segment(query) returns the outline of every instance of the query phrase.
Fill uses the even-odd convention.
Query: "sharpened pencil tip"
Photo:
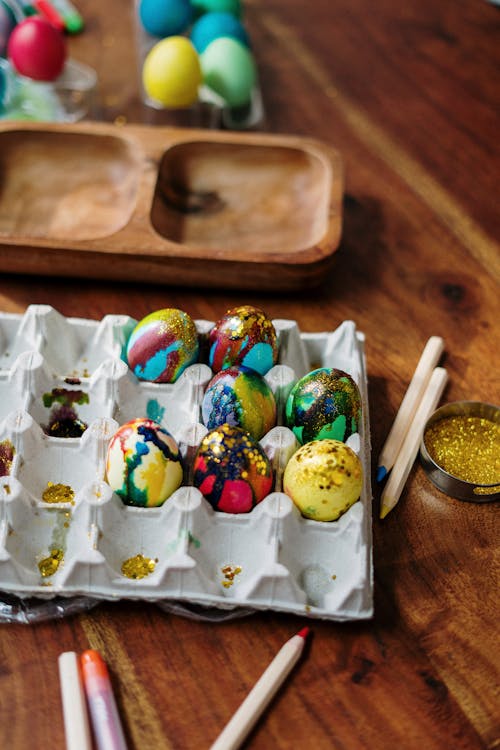
[[[381,506],[379,517],[380,519],[384,519],[392,509],[394,507],[392,503],[388,503]]]
[[[387,471],[385,467],[386,466],[379,466],[377,470],[377,474],[376,476],[377,482],[381,482],[386,476],[388,472]]]
[[[306,639],[310,631],[310,628],[306,626],[307,627],[302,628],[297,634],[299,636],[304,639]]]

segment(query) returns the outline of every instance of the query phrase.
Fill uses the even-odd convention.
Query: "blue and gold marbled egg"
[[[125,504],[143,507],[152,507],[162,505],[182,483],[183,471],[179,449],[173,436],[156,422],[145,418],[132,420],[121,426],[111,440],[108,448],[106,466],[106,477],[110,486],[121,498]]]
[[[264,375],[276,364],[278,355],[277,338],[275,327],[271,319],[260,309],[249,305],[245,305],[230,309],[213,327],[209,335],[209,364],[215,373],[230,367],[242,367]]]
[[[208,384],[202,403],[202,416],[203,422],[208,429],[212,429],[225,423],[242,428],[249,433],[254,439],[259,440],[276,424],[276,404],[272,390],[262,376],[257,373],[236,368],[229,368],[216,374]]]
[[[286,405],[286,424],[294,433],[300,443],[304,444],[313,440],[332,439],[344,442],[353,434],[359,431],[362,411],[360,392],[353,378],[346,372],[333,368],[319,368],[307,374],[297,382],[289,394]]]
[[[173,308],[168,308],[153,312],[141,320],[133,330],[127,344],[126,354],[129,367],[139,379],[154,382],[170,383],[175,382],[186,368],[197,360],[199,349],[197,330],[194,322],[188,314],[183,311]]]

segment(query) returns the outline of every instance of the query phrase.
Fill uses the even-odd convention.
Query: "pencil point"
[[[384,519],[392,509],[394,507],[392,503],[390,502],[383,505],[382,506],[380,510],[379,519]]]
[[[387,471],[385,467],[386,466],[379,466],[377,470],[377,474],[376,476],[377,482],[381,482],[386,476],[388,472]]]
[[[296,635],[300,636],[301,638],[306,639],[310,631],[310,628],[306,626],[307,627],[302,628]]]

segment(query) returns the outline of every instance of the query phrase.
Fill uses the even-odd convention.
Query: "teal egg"
[[[225,100],[228,106],[233,107],[243,106],[250,101],[252,92],[257,80],[256,67],[252,53],[241,42],[229,37],[219,37],[210,43],[200,57],[203,80],[205,84]]]
[[[207,46],[215,39],[221,37],[230,37],[236,39],[246,46],[249,47],[249,40],[248,35],[242,23],[232,14],[228,12],[210,12],[201,16],[193,25],[190,34],[191,41],[199,54],[203,53]]]

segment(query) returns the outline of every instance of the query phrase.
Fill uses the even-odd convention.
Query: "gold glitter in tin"
[[[485,485],[498,484],[500,480],[500,424],[481,417],[459,415],[447,417],[439,420],[428,427],[424,436],[425,445],[429,454],[435,463],[451,475],[463,481],[475,484]]]
[[[43,502],[48,503],[69,503],[74,504],[74,498],[75,494],[73,490],[70,486],[59,483],[54,483],[49,481],[42,495]]]
[[[151,559],[139,554],[124,561],[121,567],[121,571],[124,576],[131,579],[141,579],[151,574],[155,569],[158,559]]]
[[[38,567],[41,575],[45,578],[54,575],[57,571],[60,565],[63,560],[63,551],[60,549],[52,549],[49,556],[43,559],[38,563]]]
[[[239,566],[226,565],[221,568],[224,578],[221,583],[224,588],[228,588],[233,585],[235,576],[240,574],[243,569]]]

